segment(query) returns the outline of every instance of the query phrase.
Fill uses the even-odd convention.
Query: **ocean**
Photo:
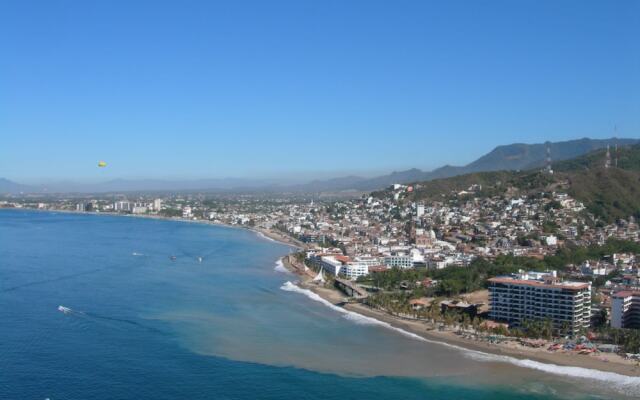
[[[336,308],[295,285],[296,277],[288,273],[276,260],[292,249],[246,230],[184,222],[125,217],[14,210],[0,210],[0,399],[360,399],[606,399],[629,398],[640,395],[640,379],[494,356],[427,341],[374,320]]]

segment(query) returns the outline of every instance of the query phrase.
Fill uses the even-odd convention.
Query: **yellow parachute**
[[[106,167],[107,163],[103,161],[99,161],[98,163],[98,167]]]

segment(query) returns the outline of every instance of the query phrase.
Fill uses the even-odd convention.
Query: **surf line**
[[[514,357],[487,353],[440,341],[425,338],[421,336],[394,326],[386,322],[351,311],[335,305],[310,290],[301,288],[288,280],[281,286],[281,290],[302,294],[313,300],[322,304],[342,314],[344,318],[355,323],[380,326],[392,330],[412,339],[448,347],[462,352],[464,356],[480,362],[500,362],[509,363],[517,366],[536,370],[552,374],[561,375],[570,377],[601,381],[626,394],[640,395],[640,377],[635,377],[609,372],[596,370],[580,367],[563,366],[544,363],[528,359],[519,359]]]

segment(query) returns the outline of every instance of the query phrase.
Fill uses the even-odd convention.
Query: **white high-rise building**
[[[568,328],[574,333],[589,327],[591,314],[591,284],[584,282],[560,282],[555,276],[555,271],[544,275],[537,273],[523,273],[516,276],[497,277],[489,279],[490,315],[492,319],[503,321],[519,326],[524,320],[550,320],[556,329]]]
[[[640,292],[636,291],[621,291],[612,295],[611,300],[611,327],[616,328],[640,328]]]
[[[162,199],[155,199],[153,203],[153,210],[157,212],[161,210],[162,204]]]
[[[183,208],[183,212],[182,214],[183,218],[188,218],[192,217],[192,208],[188,206],[187,206]]]
[[[127,201],[119,201],[114,203],[114,211],[119,211],[128,212],[132,211],[133,207],[133,204]]]

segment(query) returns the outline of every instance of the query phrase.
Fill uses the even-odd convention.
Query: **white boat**
[[[71,312],[72,310],[70,308],[59,305],[58,307],[58,311],[63,312],[61,313],[67,314]]]

